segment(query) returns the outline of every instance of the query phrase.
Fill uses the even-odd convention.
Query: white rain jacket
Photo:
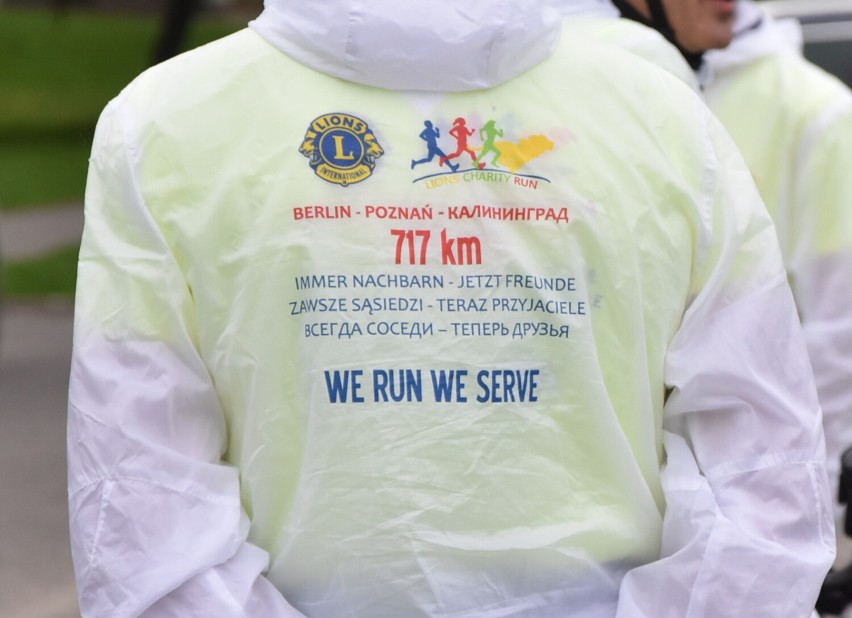
[[[547,0],[547,4],[554,8],[567,18],[562,29],[569,34],[579,29],[583,34],[627,50],[659,67],[663,68],[698,91],[699,87],[696,75],[677,48],[654,29],[625,18],[621,18],[618,9],[608,0]]]
[[[80,258],[68,434],[72,546],[83,616],[384,618],[449,617],[670,618],[807,615],[834,554],[820,415],[805,350],[771,222],[734,147],[693,92],[669,75],[622,51],[573,34],[558,39],[558,19],[522,3],[474,8],[442,1],[420,6],[376,0],[370,4],[270,2],[253,27],[145,72],[107,106],[97,128],[86,199],[86,225]]]
[[[776,225],[785,263],[803,325],[824,417],[829,470],[836,498],[840,454],[852,444],[852,257],[852,94],[843,83],[804,59],[801,54],[801,31],[796,21],[773,21],[750,2],[742,2],[737,26],[744,30],[727,50],[706,54],[706,100],[724,124],[743,153]],[[760,27],[750,27],[760,20]]]

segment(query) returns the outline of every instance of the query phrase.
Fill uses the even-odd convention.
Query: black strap
[[[659,32],[678,49],[693,70],[696,71],[700,68],[703,61],[703,52],[695,53],[685,50],[678,42],[668,19],[661,0],[647,0],[651,15],[650,21],[630,4],[627,0],[613,0],[613,4],[617,7],[623,17],[653,28]]]
[[[647,0],[648,5],[651,13],[652,23],[662,26],[669,30],[671,30],[667,16],[661,0]]]

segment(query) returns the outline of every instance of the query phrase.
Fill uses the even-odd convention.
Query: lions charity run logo
[[[365,121],[351,115],[339,113],[330,113],[319,117],[312,121],[307,131],[299,152],[309,159],[310,166],[319,177],[327,181],[344,187],[367,179],[373,172],[376,162],[384,153],[375,136]]]
[[[487,182],[509,182],[511,176],[516,184],[535,188],[540,181],[551,182],[545,177],[519,173],[529,162],[554,149],[554,143],[545,135],[532,135],[515,142],[504,138],[504,131],[495,120],[491,119],[474,125],[461,116],[454,120],[446,135],[442,135],[441,129],[430,120],[425,120],[419,137],[425,143],[426,153],[422,158],[411,160],[411,170],[426,164],[431,171],[424,176],[418,178],[413,182],[426,181],[427,188],[460,182],[482,181]],[[442,149],[441,140],[445,143],[455,142],[454,150]]]

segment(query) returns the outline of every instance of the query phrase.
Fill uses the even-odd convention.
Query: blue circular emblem
[[[371,175],[378,159],[384,152],[375,135],[364,120],[351,115],[340,113],[331,113],[320,116],[311,122],[299,151],[309,159],[310,166],[319,177],[328,182],[344,186],[363,181]]]
[[[342,169],[351,169],[356,167],[361,163],[364,152],[364,148],[360,138],[354,133],[345,129],[336,128],[328,131],[323,134],[319,141],[321,156],[329,165]]]

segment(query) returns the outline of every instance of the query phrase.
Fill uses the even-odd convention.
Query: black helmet
[[[690,52],[683,48],[678,41],[668,19],[662,0],[646,0],[651,14],[650,20],[637,11],[627,0],[611,0],[624,17],[651,27],[659,32],[679,50],[693,70],[698,70],[702,64],[703,52],[697,53]]]

